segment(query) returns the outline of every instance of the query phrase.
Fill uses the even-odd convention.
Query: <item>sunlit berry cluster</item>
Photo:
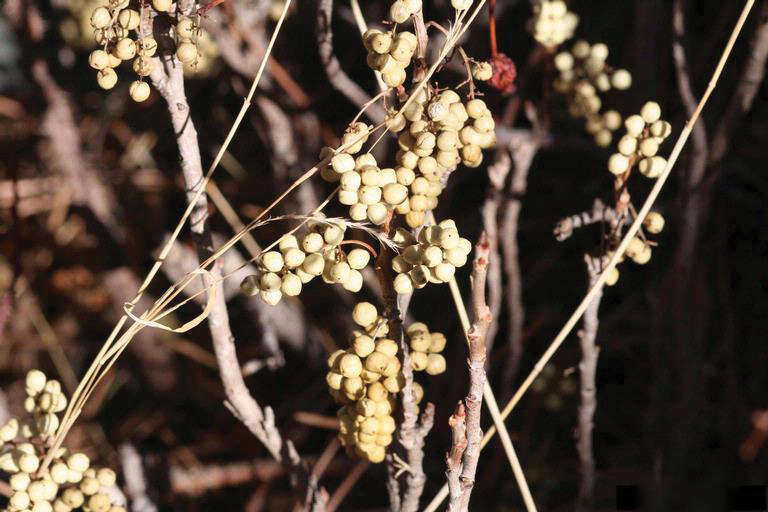
[[[353,311],[353,319],[363,330],[354,332],[349,349],[335,351],[328,359],[329,371],[326,378],[332,397],[343,406],[337,411],[340,424],[339,439],[349,455],[365,459],[377,463],[384,460],[387,446],[391,444],[396,425],[392,415],[396,402],[393,396],[402,389],[404,381],[401,371],[401,363],[397,356],[398,346],[394,340],[381,337],[389,333],[386,322],[371,303],[364,302],[356,305]]]
[[[618,151],[609,158],[608,165],[609,171],[617,175],[624,174],[637,162],[640,173],[649,178],[657,178],[663,171],[666,165],[666,159],[657,155],[660,144],[671,134],[671,124],[661,119],[661,108],[656,102],[648,102],[642,107],[640,115],[632,115],[625,120],[626,133],[618,142]]]
[[[400,134],[398,138],[399,150],[396,156],[398,183],[410,186],[409,198],[397,207],[397,213],[404,215],[409,226],[415,228],[423,224],[426,212],[435,209],[447,174],[454,170],[460,162],[469,167],[478,167],[483,159],[482,149],[493,146],[496,140],[494,119],[485,103],[479,99],[472,99],[464,103],[455,91],[446,90],[428,99],[426,92],[420,91],[402,114],[390,116],[387,122],[387,129]]]
[[[410,63],[417,46],[416,36],[410,32],[383,32],[377,29],[370,29],[362,36],[365,47],[368,51],[367,62],[370,68],[380,72],[383,80],[386,85],[393,88],[401,86],[406,81],[406,69]]]
[[[141,13],[137,10],[128,7],[130,2],[126,0],[112,0],[107,4],[94,9],[90,18],[96,41],[101,48],[93,51],[89,57],[89,65],[97,71],[97,84],[104,89],[112,89],[119,79],[115,69],[124,61],[133,60],[132,66],[139,79],[132,82],[129,89],[131,98],[138,102],[146,100],[150,94],[150,87],[143,79],[150,74],[154,66],[153,58],[157,49],[157,43],[152,36],[140,38],[137,31],[141,20]]]
[[[32,416],[22,421],[13,417],[0,428],[0,471],[7,473],[10,494],[3,512],[69,512],[75,510],[83,510],[87,512],[125,512],[125,508],[120,504],[113,503],[109,489],[115,485],[116,475],[112,469],[91,467],[90,458],[83,453],[71,452],[64,448],[59,448],[49,467],[41,472],[41,464],[49,445],[48,441],[60,423],[57,414],[66,407],[66,399],[57,380],[49,380],[38,370],[32,370],[27,374],[25,382],[27,396],[24,407]]]
[[[366,266],[370,260],[370,253],[365,249],[357,247],[346,252],[340,248],[347,226],[343,221],[327,221],[323,219],[307,221],[308,231],[298,237],[290,234],[282,237],[278,244],[278,250],[270,250],[262,253],[257,260],[258,274],[247,276],[241,283],[241,291],[250,296],[259,295],[267,304],[274,305],[280,301],[283,295],[298,296],[304,284],[319,276],[328,284],[339,284],[349,291],[356,292],[362,288],[363,280],[360,270]]]
[[[405,331],[409,341],[411,362],[412,366],[415,371],[425,371],[430,375],[438,375],[444,373],[446,369],[446,359],[440,354],[445,347],[447,341],[444,335],[438,332],[430,332],[426,324],[417,322],[410,325]]]
[[[572,37],[579,21],[578,17],[575,13],[568,11],[565,1],[559,0],[537,0],[533,4],[534,16],[530,23],[530,29],[535,39],[541,44],[549,48],[553,48],[561,44]]]
[[[394,168],[379,168],[375,158],[369,153],[362,154],[355,158],[348,153],[338,153],[332,157],[328,173],[332,173],[329,181],[340,181],[340,190],[338,196],[339,202],[350,207],[349,214],[351,219],[357,221],[367,220],[376,225],[382,225],[387,219],[390,212],[397,206],[407,200],[408,194],[408,188],[400,182]]]
[[[454,274],[457,267],[461,267],[466,263],[472,247],[470,241],[460,237],[453,220],[448,219],[443,221],[437,226],[426,226],[420,232],[417,240],[405,230],[399,230],[397,236],[393,238],[400,247],[400,254],[392,259],[392,268],[397,274],[394,280],[395,291],[400,294],[410,293],[415,289],[423,288],[428,283],[444,283],[450,281]]]
[[[609,53],[607,45],[601,43],[592,45],[582,40],[575,43],[570,52],[564,50],[555,56],[554,63],[560,75],[554,82],[554,89],[567,96],[569,103],[569,113],[576,118],[585,118],[585,129],[594,137],[597,144],[603,148],[611,144],[612,132],[620,127],[622,118],[616,111],[608,111],[601,114],[602,101],[599,95],[611,89],[626,90],[631,86],[632,80],[630,72],[622,69],[615,70],[605,63]]]
[[[176,37],[176,56],[183,65],[186,73],[204,74],[211,70],[213,61],[218,55],[218,49],[208,33],[201,28],[199,16],[180,16],[176,22],[173,30]]]
[[[399,24],[405,23],[410,17],[422,9],[422,0],[397,0],[390,6],[389,16],[392,21]]]

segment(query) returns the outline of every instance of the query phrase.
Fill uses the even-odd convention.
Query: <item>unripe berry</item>
[[[473,64],[472,69],[472,75],[475,80],[484,81],[490,80],[493,76],[493,70],[491,64],[487,62],[479,62]]]
[[[445,347],[447,340],[445,336],[441,333],[437,332],[432,332],[430,337],[431,341],[429,351],[432,353],[437,353],[442,352]]]
[[[296,275],[292,273],[287,273],[282,276],[280,289],[281,293],[287,296],[297,296],[300,294],[302,287],[302,283],[300,278]]]
[[[25,379],[25,383],[26,393],[31,396],[33,396],[37,394],[44,389],[47,380],[44,373],[39,370],[30,370],[27,374]]]
[[[618,90],[625,90],[630,88],[632,84],[632,77],[629,71],[623,69],[619,69],[614,72],[611,76],[611,83],[614,88]]]
[[[75,471],[82,472],[86,471],[90,465],[90,460],[86,454],[80,453],[74,453],[68,457],[67,461],[66,461],[69,468]]]
[[[24,491],[19,491],[21,492],[16,492],[11,496],[8,505],[14,510],[25,510],[29,506],[31,501],[29,495]]]
[[[378,319],[378,313],[376,307],[372,304],[368,302],[362,302],[355,305],[352,313],[353,321],[358,325],[365,327],[372,325]]]
[[[187,64],[194,62],[197,58],[198,54],[197,48],[194,43],[186,42],[181,42],[177,48],[176,55],[180,62]]]

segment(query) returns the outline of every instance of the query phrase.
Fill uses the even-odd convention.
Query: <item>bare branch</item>
[[[581,399],[578,415],[578,427],[576,433],[576,442],[580,465],[580,475],[579,492],[576,510],[586,512],[593,509],[592,505],[595,482],[595,466],[592,443],[593,420],[597,404],[596,397],[596,385],[595,380],[599,351],[596,341],[599,323],[598,313],[602,295],[602,288],[595,296],[586,310],[582,321],[584,325],[578,334],[580,340],[582,356],[579,366],[580,373]],[[589,278],[589,288],[595,285],[603,267],[602,258],[585,255],[585,260]]]
[[[450,500],[448,510],[458,510],[461,505],[462,490],[460,478],[461,466],[462,459],[467,446],[466,427],[466,413],[464,403],[459,401],[453,414],[448,421],[452,434],[452,442],[450,451],[446,454],[446,475],[448,482]]]
[[[135,447],[130,444],[122,444],[119,449],[122,471],[125,482],[125,490],[127,495],[131,501],[131,510],[135,512],[157,512],[157,507],[147,495],[147,488],[146,478],[141,457]]]
[[[469,390],[464,402],[465,416],[464,420],[466,432],[466,447],[462,456],[461,472],[458,478],[460,484],[456,486],[455,477],[451,467],[454,463],[449,454],[448,461],[449,491],[451,495],[448,511],[464,512],[468,510],[470,497],[474,484],[483,435],[480,424],[483,390],[485,383],[486,338],[492,318],[491,310],[486,303],[485,293],[490,246],[486,234],[482,233],[475,249],[475,257],[472,278],[472,292],[473,314],[472,324],[467,333],[469,344]],[[454,436],[461,436],[460,427],[452,425]],[[458,416],[460,410],[457,406],[454,423],[461,422]],[[461,444],[463,440],[454,438],[453,443]]]
[[[222,283],[218,282],[213,305],[208,318],[208,323],[223,385],[231,412],[262,442],[276,460],[284,465],[291,476],[292,483],[302,495],[306,504],[314,503],[317,495],[316,482],[312,480],[291,442],[283,439],[274,422],[274,412],[268,407],[262,409],[250,393],[243,379],[230,326]],[[188,200],[194,200],[198,189],[204,182],[204,178],[196,131],[185,92],[182,66],[173,53],[155,57],[156,65],[151,74],[153,84],[167,102],[172,124],[176,135],[181,167],[187,187]],[[207,199],[204,194],[199,197],[190,217],[190,226],[197,245],[199,261],[204,261],[214,252],[212,237],[207,222]],[[214,281],[220,281],[221,275],[221,263],[217,261],[209,268]],[[194,1],[179,2],[179,12],[190,14],[194,8]],[[151,25],[152,20],[143,20],[146,24]],[[150,27],[143,27],[146,34]]]
[[[614,223],[618,218],[618,214],[614,209],[607,206],[599,199],[595,199],[591,209],[565,218],[559,221],[554,229],[554,235],[558,241],[563,241],[572,236],[574,230],[583,227],[597,223],[604,222]]]
[[[369,96],[356,82],[351,80],[343,70],[333,51],[333,35],[331,26],[333,7],[333,0],[320,0],[318,4],[317,21],[317,39],[321,61],[325,68],[329,80],[334,87],[345,96],[356,106],[360,108],[371,100]],[[376,124],[383,121],[385,113],[382,107],[376,103],[372,103],[364,113]]]

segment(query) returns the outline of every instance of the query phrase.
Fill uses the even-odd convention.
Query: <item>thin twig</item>
[[[338,59],[333,52],[333,37],[332,26],[333,0],[320,0],[318,4],[317,19],[317,38],[321,62],[332,85],[358,107],[368,103],[371,99],[366,92],[344,72]],[[384,120],[385,113],[383,108],[377,103],[371,103],[364,113],[375,123],[379,123]]]
[[[593,510],[593,498],[595,483],[595,465],[592,444],[593,421],[597,404],[595,379],[599,352],[599,348],[596,344],[596,340],[599,323],[598,313],[602,295],[602,290],[594,298],[584,314],[582,328],[578,334],[580,340],[582,357],[579,365],[580,377],[581,399],[578,414],[578,428],[576,434],[576,443],[580,464],[580,476],[579,491],[576,510],[580,512],[587,512]],[[593,286],[596,281],[602,267],[602,258],[585,255],[585,259],[589,280],[589,287]]]

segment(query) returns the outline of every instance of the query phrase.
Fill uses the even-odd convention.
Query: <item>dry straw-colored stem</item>
[[[733,48],[754,5],[754,0],[747,0],[710,80],[707,88],[695,111],[683,129],[671,153],[664,170],[652,188],[638,214],[608,263],[591,288],[520,387],[501,412],[501,418],[506,419],[547,363],[569,335],[596,295],[600,292],[611,271],[615,268],[632,238],[636,235],[667,180],[706,104],[715,89],[724,67],[732,52]],[[448,495],[448,487],[446,483],[424,512],[434,511]],[[490,427],[483,439],[484,447],[496,433],[496,427]]]

